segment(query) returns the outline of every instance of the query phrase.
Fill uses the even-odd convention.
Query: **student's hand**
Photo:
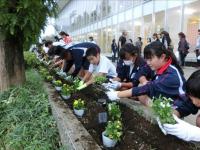
[[[119,93],[116,91],[110,91],[106,93],[108,97],[111,101],[117,101],[115,100],[120,99],[117,94]]]
[[[81,85],[78,85],[80,86],[76,89],[79,90],[83,89],[88,86],[87,85],[86,83],[85,83]]]
[[[200,139],[200,128],[192,125],[180,119],[175,115],[173,115],[173,116],[177,123],[173,125],[171,124],[164,124],[163,127],[165,131],[166,131],[168,135],[169,134],[176,136],[181,139],[187,141],[198,141],[199,143]]]
[[[116,81],[111,81],[113,82],[109,84],[109,88],[116,89],[121,88],[121,84],[122,85],[120,82]]]
[[[156,120],[158,124],[159,127],[163,133],[163,134],[167,135],[167,133],[163,127],[163,126],[160,121],[159,117],[157,117]]]

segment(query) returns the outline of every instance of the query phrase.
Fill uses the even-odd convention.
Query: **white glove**
[[[159,117],[157,117],[156,120],[158,124],[159,127],[163,133],[163,134],[167,135],[167,133],[163,127],[163,126],[160,121]]]
[[[120,88],[121,87],[121,83],[117,81],[113,81],[113,82],[109,84],[109,88],[116,89]]]
[[[169,134],[176,136],[181,139],[187,141],[195,141],[199,142],[200,140],[200,128],[192,125],[178,118],[177,116],[173,115],[173,116],[177,123],[173,125],[171,124],[163,124],[163,127],[165,131],[166,131],[168,135]]]
[[[111,101],[116,101],[114,100],[121,99],[117,96],[118,92],[116,91],[108,91],[110,92],[106,92],[106,93],[108,97]]]

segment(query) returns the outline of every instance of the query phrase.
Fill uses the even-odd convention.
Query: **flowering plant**
[[[46,77],[47,82],[48,81],[52,81],[53,80],[53,76],[50,76],[50,75]]]
[[[113,103],[109,103],[108,106],[108,113],[111,118],[111,120],[121,120],[121,111],[119,107],[119,105],[117,105],[114,101]]]
[[[84,100],[83,100],[79,98],[80,99],[74,100],[73,104],[73,108],[78,110],[83,109],[85,108],[85,104]]]
[[[72,88],[72,87],[66,84],[63,84],[62,91],[61,92],[62,94],[68,96],[66,95],[70,95],[73,89]]]
[[[172,99],[164,97],[159,96],[159,98],[153,98],[153,101],[152,108],[155,114],[155,115],[159,117],[161,123],[163,124],[165,123],[174,124],[176,123],[175,118],[174,120],[172,113],[173,115],[173,110],[170,103],[171,103]]]
[[[105,134],[105,136],[109,137],[110,139],[119,141],[122,135],[122,125],[121,121],[109,121],[106,127]]]
[[[102,76],[97,76],[93,79],[95,79],[95,83],[100,84],[104,83],[107,79],[106,77]]]
[[[62,84],[61,80],[57,80],[54,82],[55,86],[59,86],[58,87],[62,86]]]

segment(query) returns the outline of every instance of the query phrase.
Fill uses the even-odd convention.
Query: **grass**
[[[27,82],[23,86],[19,87],[14,87],[4,93],[0,93],[0,150],[54,150],[59,149],[59,137],[57,129],[56,124],[49,110],[49,106],[46,92],[43,87],[43,83],[41,77],[34,70],[30,70],[26,72],[26,76]]]

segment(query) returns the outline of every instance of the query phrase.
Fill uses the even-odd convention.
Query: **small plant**
[[[83,100],[79,98],[80,99],[74,100],[73,104],[73,108],[78,110],[83,109],[85,108],[85,104],[84,100]]]
[[[61,91],[62,95],[66,95],[66,96],[71,94],[72,92],[72,87],[66,84],[63,84],[62,90]]]
[[[54,82],[55,86],[60,87],[62,86],[62,84],[61,80],[57,80]]]
[[[80,85],[81,80],[78,78],[74,78],[73,85],[73,89],[75,92]]]
[[[172,113],[173,115],[173,110],[170,103],[172,100],[172,99],[164,97],[159,96],[159,98],[153,98],[153,101],[152,108],[156,116],[158,116],[162,124],[167,123],[171,124],[175,124],[176,123],[175,118],[174,120]]]
[[[28,51],[24,51],[24,55],[25,65],[26,68],[36,68],[39,64],[39,62],[36,56],[33,52]]]
[[[113,140],[120,141],[122,134],[122,125],[121,121],[109,121],[106,127],[105,133],[105,137],[106,136]]]
[[[95,79],[95,83],[97,84],[101,84],[105,82],[107,79],[106,77],[102,76],[97,76],[93,79]]]
[[[51,82],[53,80],[53,76],[48,75],[46,78],[47,81]]]
[[[121,111],[119,107],[119,105],[117,105],[114,101],[113,103],[109,103],[108,106],[108,113],[112,121],[113,119],[113,121],[116,120],[121,120]]]

